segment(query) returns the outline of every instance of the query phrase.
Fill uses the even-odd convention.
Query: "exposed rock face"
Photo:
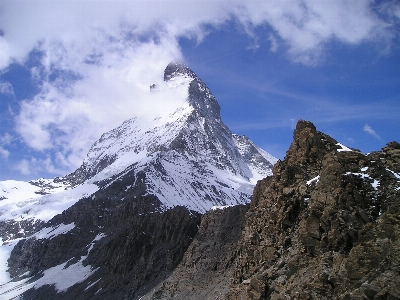
[[[198,232],[185,254],[182,261],[177,269],[157,288],[151,293],[142,298],[142,300],[149,299],[217,299],[226,294],[228,291],[235,265],[236,251],[244,224],[244,216],[249,206],[240,205],[239,206],[229,207],[223,209],[211,210],[202,216],[201,224]]]
[[[399,152],[399,144],[395,142],[388,144],[382,151],[365,155],[356,150],[349,149],[339,144],[331,138],[317,131],[311,122],[299,121],[294,134],[294,140],[284,160],[274,165],[273,176],[260,181],[255,189],[253,198],[246,216],[246,224],[238,250],[237,266],[230,291],[227,295],[227,299],[400,299],[400,263],[399,254],[400,245]]]

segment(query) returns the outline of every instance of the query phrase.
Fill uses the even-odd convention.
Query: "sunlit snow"
[[[363,173],[358,173],[346,172],[345,175],[353,175],[363,178],[361,179],[367,178],[371,180],[372,180],[371,185],[376,191],[381,183],[377,180],[373,178],[367,174]]]
[[[103,234],[98,234],[87,247],[88,248],[86,256],[81,256],[79,261],[73,264],[67,266],[68,261],[43,271],[42,277],[35,281],[27,283],[31,279],[31,277],[16,281],[11,281],[6,270],[6,264],[3,264],[4,259],[8,258],[13,248],[18,241],[17,239],[11,243],[5,244],[0,248],[0,276],[1,280],[0,289],[0,299],[11,299],[32,288],[38,288],[45,285],[54,285],[55,289],[59,292],[65,291],[70,287],[78,283],[83,281],[92,275],[98,269],[94,269],[89,265],[84,266],[83,263],[89,254],[96,242],[106,236]]]
[[[98,190],[97,186],[93,184],[87,183],[77,186],[72,189],[59,188],[49,191],[53,193],[44,195],[34,193],[42,189],[25,182],[13,181],[11,185],[9,181],[2,181],[0,185],[8,187],[5,194],[9,196],[0,202],[0,221],[12,220],[19,221],[26,219],[39,219],[45,221],[49,220],[56,215],[59,214],[85,196],[89,196]]]
[[[336,150],[339,152],[348,151],[353,151],[353,150],[347,147],[340,143],[335,144],[341,148]]]
[[[230,207],[233,207],[233,205],[226,205],[224,206],[212,206],[210,210],[223,210]]]
[[[311,179],[306,182],[307,185],[311,185],[311,182],[312,184],[315,180],[317,184],[318,183],[320,179],[320,176],[319,175]]]
[[[74,223],[72,223],[65,225],[66,224],[61,224],[51,227],[47,227],[37,232],[28,238],[45,239],[51,239],[61,234],[65,234],[72,230],[72,229],[76,227]]]

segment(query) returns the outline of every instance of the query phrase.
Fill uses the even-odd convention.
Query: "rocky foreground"
[[[260,181],[254,192],[254,197],[246,216],[246,223],[238,249],[236,267],[228,299],[400,299],[400,193],[399,189],[400,173],[400,144],[392,142],[380,151],[365,155],[356,150],[352,150],[342,146],[330,137],[317,131],[311,122],[300,121],[297,125],[292,143],[284,160],[276,164],[273,171],[273,176]]]

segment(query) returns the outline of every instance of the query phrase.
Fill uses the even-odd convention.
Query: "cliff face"
[[[400,145],[393,141],[380,151],[365,155],[356,150],[347,148],[328,136],[317,131],[312,123],[300,120],[294,133],[294,140],[290,147],[284,160],[277,163],[274,167],[272,176],[258,182],[249,210],[246,215],[246,223],[238,249],[237,265],[227,299],[400,299],[400,244],[399,240],[400,228],[400,175]]]
[[[221,209],[211,210],[202,216],[199,230],[185,254],[181,263],[168,278],[152,293],[141,300],[150,299],[219,299],[228,292],[235,265],[236,251],[244,224],[244,219],[248,206],[242,205]]]

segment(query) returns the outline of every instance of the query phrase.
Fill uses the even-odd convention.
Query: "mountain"
[[[254,186],[258,180],[272,174],[272,166],[278,160],[253,144],[247,137],[233,134],[221,121],[219,105],[209,89],[184,63],[172,62],[165,68],[163,84],[150,84],[149,97],[155,93],[162,99],[163,95],[183,95],[182,105],[173,113],[156,115],[152,118],[141,116],[125,121],[122,125],[104,134],[91,148],[81,166],[69,175],[51,180],[41,179],[26,182],[8,181],[0,182],[0,233],[4,243],[1,249],[3,260],[9,263],[3,265],[0,295],[10,297],[22,294],[24,299],[61,297],[86,299],[97,294],[100,300],[115,296],[115,288],[121,285],[120,278],[132,275],[135,279],[123,279],[123,288],[119,287],[120,296],[143,294],[157,282],[163,280],[176,267],[195,235],[200,224],[200,215],[215,207],[245,204],[249,202]],[[149,267],[157,262],[159,271]]]
[[[171,114],[151,118],[137,117],[126,121],[120,126],[106,133],[92,146],[83,163],[76,171],[64,177],[52,180],[42,179],[27,182],[8,181],[0,182],[1,214],[0,221],[20,221],[24,220],[47,221],[73,204],[78,200],[100,189],[105,192],[110,185],[127,178],[127,185],[113,197],[123,199],[125,191],[137,195],[151,194],[157,197],[165,208],[182,205],[202,213],[214,206],[234,205],[248,202],[254,186],[258,180],[271,174],[272,166],[278,160],[256,146],[246,137],[233,134],[223,123],[220,118],[220,108],[215,98],[205,84],[184,63],[172,62],[165,69],[163,90],[154,92],[163,95],[176,90],[183,94],[185,99],[177,110]],[[154,93],[153,84],[148,94]]]
[[[181,108],[165,118],[158,117],[150,121],[142,118],[136,118],[126,121],[119,127],[105,134],[93,145],[81,167],[64,179],[76,185],[85,182],[95,183],[100,186],[105,186],[122,177],[131,175],[135,178],[126,188],[136,190],[142,179],[145,185],[146,193],[156,195],[165,207],[172,207],[182,205],[203,213],[215,205],[233,205],[247,202],[257,180],[271,174],[272,166],[277,160],[256,146],[246,137],[234,135],[220,120],[220,108],[215,98],[205,84],[185,64],[174,62],[167,66],[164,73],[164,79],[169,88],[183,88],[188,91],[187,101]]]

